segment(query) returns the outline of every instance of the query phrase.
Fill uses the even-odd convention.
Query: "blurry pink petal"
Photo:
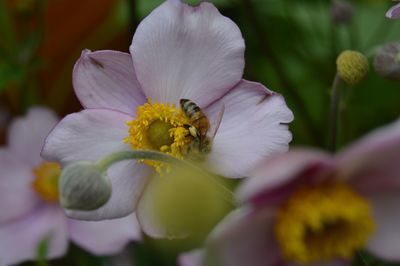
[[[10,149],[33,168],[38,166],[42,160],[40,157],[40,153],[45,139],[50,130],[56,125],[59,119],[57,117],[51,110],[43,107],[34,107],[29,110],[26,116],[15,119],[10,126],[8,132],[8,144]]]
[[[207,252],[204,261],[205,265],[220,266],[261,266],[274,266],[283,264],[278,245],[274,237],[273,231],[274,215],[272,210],[265,209],[262,211],[254,212],[244,209],[240,209],[233,212],[220,223],[211,234],[207,246]]]
[[[138,202],[151,171],[148,166],[132,161],[123,161],[110,167],[108,171],[108,176],[111,181],[112,187],[112,193],[111,197],[107,203],[101,207],[93,211],[75,211],[66,209],[66,212],[69,217],[82,220],[94,221],[124,217],[136,210]]]
[[[359,190],[364,193],[371,193],[388,190],[400,191],[400,165],[399,161],[400,155],[400,120],[392,124],[376,130],[358,142],[349,147],[338,156],[338,163],[340,164],[339,173],[340,178],[348,180]]]
[[[122,52],[105,50],[101,51],[91,52],[88,50],[84,50],[80,58],[75,65],[73,73],[73,82],[75,91],[77,96],[85,108],[108,108],[131,114],[135,114],[137,106],[142,104],[146,101],[136,77],[133,67],[132,59],[130,55]]]
[[[321,151],[315,150],[298,149],[287,153],[274,156],[257,165],[252,172],[252,177],[245,180],[239,188],[236,194],[238,199],[242,202],[251,201],[256,202],[260,201],[267,204],[271,203],[275,200],[275,196],[280,198],[286,196],[284,195],[293,191],[290,189],[285,193],[287,186],[292,183],[294,188],[297,183],[312,182],[318,182],[318,179],[323,179],[327,176],[323,172],[329,172],[334,168],[333,161],[329,155]]]
[[[202,261],[203,257],[203,250],[199,249],[195,250],[181,254],[178,258],[179,262],[179,266],[201,266],[203,265]]]
[[[391,19],[399,19],[400,17],[400,3],[392,7],[387,11],[386,16],[387,17]]]
[[[105,156],[117,151],[130,150],[130,146],[124,142],[124,138],[128,135],[128,128],[125,121],[132,120],[131,116],[120,112],[107,109],[87,109],[77,113],[71,114],[65,117],[49,135],[46,139],[45,144],[43,148],[42,155],[46,160],[60,162],[64,165],[71,162],[79,160],[88,160],[93,161],[101,159]]]
[[[64,164],[79,160],[84,160],[95,161],[101,159],[105,156],[117,151],[131,150],[130,146],[124,143],[123,139],[127,136],[127,125],[124,123],[132,118],[124,113],[105,109],[87,109],[78,113],[71,114],[64,118],[50,134],[46,141],[42,154],[48,161],[57,161]],[[113,165],[108,171],[108,176],[111,180],[113,192],[110,200],[102,207],[94,211],[87,212],[67,210],[67,214],[71,217],[79,219],[90,220],[98,220],[122,217],[131,213],[136,207],[137,201],[141,193],[146,180],[148,167],[140,163],[133,161],[126,161]]]
[[[229,18],[222,16],[219,12],[211,3],[203,2],[198,6],[194,7],[184,4],[179,0],[168,0],[154,11],[140,23],[134,36],[130,50],[132,55],[137,77],[147,97],[159,102],[179,104],[179,99],[184,98],[192,100],[202,107],[207,105],[224,94],[241,79],[244,66],[244,42],[240,30]]]
[[[119,252],[131,241],[140,240],[141,236],[141,232],[138,224],[137,223],[136,216],[133,214],[126,217],[117,219],[92,222],[88,221],[68,220],[70,237],[73,242],[93,254],[98,255],[111,255]]]
[[[260,160],[262,160],[274,153],[278,153],[287,151],[289,142],[291,141],[292,136],[288,128],[287,124],[293,120],[293,114],[288,108],[282,96],[266,89],[263,85],[256,83],[243,80],[233,89],[221,99],[205,110],[207,111],[212,122],[223,104],[225,109],[221,124],[214,140],[211,153],[208,157],[208,162],[214,171],[224,176],[228,177],[239,178],[249,176],[250,172]]]
[[[10,150],[0,149],[0,208],[1,212],[0,219],[0,225],[10,222],[30,212],[40,201],[32,188],[32,182],[34,178],[32,170],[29,166],[14,155]]]
[[[369,199],[373,209],[374,219],[377,227],[375,232],[369,241],[368,250],[387,261],[400,261],[400,232],[399,228],[400,216],[400,196],[399,192],[387,194],[383,193],[379,195],[370,196]]]
[[[48,258],[55,258],[64,255],[67,250],[68,243],[67,232],[67,228],[65,216],[62,210],[57,206],[44,206],[46,207],[41,207],[25,217],[21,219],[0,227],[0,265],[13,265],[28,260],[34,260],[37,256],[37,248],[39,243],[48,236],[49,240]]]

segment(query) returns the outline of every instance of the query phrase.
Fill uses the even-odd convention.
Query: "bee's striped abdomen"
[[[205,137],[206,134],[209,129],[209,121],[208,119],[197,104],[190,100],[186,99],[181,99],[180,102],[181,107],[186,116],[188,117],[192,125],[197,128],[200,132],[201,137]]]

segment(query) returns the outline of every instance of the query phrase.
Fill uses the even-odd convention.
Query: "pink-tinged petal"
[[[111,197],[107,203],[98,209],[93,211],[80,211],[66,210],[67,215],[72,218],[82,220],[94,221],[124,217],[135,211],[140,197],[148,180],[148,176],[150,175],[152,170],[144,164],[133,161],[123,161],[111,166],[108,171],[108,177],[111,179],[112,191]]]
[[[391,193],[387,194],[375,195],[369,197],[369,199],[373,209],[373,213],[376,225],[376,231],[369,241],[368,250],[385,260],[396,262],[400,261],[400,232],[399,228],[400,220],[400,195],[397,193]]]
[[[263,85],[256,83],[243,80],[233,89],[221,99],[206,109],[211,121],[214,121],[222,106],[226,106],[219,129],[214,140],[211,153],[208,157],[208,162],[213,171],[226,177],[239,178],[248,176],[257,163],[275,153],[280,153],[288,150],[288,144],[292,138],[291,132],[289,130],[287,124],[293,120],[293,114],[287,106],[282,96],[266,89]]]
[[[33,107],[28,112],[26,116],[15,119],[10,126],[8,132],[8,144],[11,150],[19,156],[23,160],[27,162],[32,168],[38,166],[42,160],[40,157],[40,153],[45,139],[47,135],[59,120],[54,112],[44,107]]]
[[[77,96],[85,108],[106,108],[113,109],[131,114],[135,114],[137,106],[143,104],[146,100],[138,82],[136,76],[133,66],[132,58],[129,54],[121,52],[105,50],[92,52],[88,50],[84,50],[80,58],[75,65],[73,72],[73,84]]]
[[[128,134],[128,128],[124,122],[133,119],[128,115],[115,111],[104,109],[87,109],[83,111],[69,115],[63,119],[49,135],[46,141],[42,154],[43,157],[50,161],[58,161],[65,165],[73,161],[82,160],[96,161],[112,153],[131,149],[129,145],[125,144],[123,140]],[[139,198],[146,181],[149,170],[146,166],[135,161],[125,161],[114,165],[109,168],[108,175],[111,181],[113,192],[110,200],[102,207],[94,211],[67,211],[68,216],[78,219],[89,220],[97,220],[117,218],[125,216],[133,212],[136,207],[138,198]]]
[[[154,11],[140,23],[134,36],[130,50],[132,55],[137,77],[146,95],[156,101],[173,103],[178,104],[181,98],[191,99],[200,106],[204,107],[224,94],[241,79],[244,66],[244,42],[240,30],[229,18],[222,16],[219,12],[211,3],[203,2],[198,6],[194,7],[183,3],[179,0],[168,0]]]
[[[37,252],[38,244],[45,239],[48,238],[48,249],[47,258],[54,258],[63,256],[67,250],[68,245],[68,241],[66,219],[61,209],[57,206],[42,206],[32,212],[28,215],[14,222],[0,227],[0,265],[14,265],[29,260],[34,260],[37,256]]]
[[[0,149],[0,208],[1,212],[0,219],[0,225],[13,221],[26,214],[32,210],[40,201],[33,189],[31,185],[34,179],[33,173],[31,168],[9,150],[5,149]]]
[[[391,19],[399,19],[400,17],[400,3],[392,7],[387,11],[386,16],[387,17]]]
[[[400,191],[400,166],[399,162],[400,154],[400,120],[392,124],[374,131],[358,142],[349,147],[338,156],[337,160],[340,165],[338,174],[340,178],[348,180],[361,192],[366,194],[391,190]]]
[[[179,264],[179,266],[201,266],[203,265],[202,261],[203,259],[203,255],[204,251],[199,249],[198,249],[196,250],[195,250],[181,254],[178,258]]]
[[[87,109],[78,113],[74,113],[67,116],[52,130],[46,139],[45,144],[43,148],[42,155],[46,160],[59,162],[64,165],[76,160],[88,160],[93,161],[101,159],[105,156],[118,151],[129,150],[130,146],[124,142],[124,138],[128,135],[128,127],[126,124],[127,121],[132,120],[131,116],[120,112],[107,109]]]
[[[321,182],[327,179],[334,170],[335,166],[333,161],[329,154],[316,150],[296,149],[283,154],[276,155],[260,163],[254,168],[250,177],[246,179],[238,189],[236,195],[240,202],[250,201],[256,204],[269,204],[278,203],[288,195],[299,185],[310,183]]]
[[[97,222],[88,221],[69,220],[69,231],[71,240],[76,244],[93,254],[98,255],[111,255],[122,251],[125,246],[131,241],[136,241],[141,239],[141,231],[134,214],[133,214],[126,217],[112,220],[96,221]]]
[[[264,209],[264,210],[253,211],[245,209],[240,209],[235,211],[222,221],[214,230],[211,234],[206,245],[205,255],[203,260],[205,265],[216,266],[260,266],[258,265],[269,266],[282,265],[283,263],[279,248],[274,236],[273,229],[274,217],[273,210]]]

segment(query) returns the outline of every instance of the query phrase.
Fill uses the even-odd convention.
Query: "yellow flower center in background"
[[[351,259],[357,250],[364,247],[374,228],[374,223],[372,218],[370,206],[364,199],[348,186],[344,184],[327,184],[315,186],[299,188],[278,211],[275,229],[276,236],[284,256],[287,260],[299,263],[308,263],[326,261],[336,258]]]
[[[58,187],[58,183],[59,177],[61,173],[61,169],[59,164],[50,162],[43,162],[41,165],[33,170],[34,174],[36,177],[33,182],[32,185],[34,189],[38,194],[41,198],[48,202],[58,202],[59,196]]]
[[[142,150],[153,150],[160,151],[178,158],[182,160],[192,139],[189,137],[189,131],[184,127],[190,122],[181,109],[169,104],[153,103],[149,98],[149,102],[137,108],[136,117],[134,120],[127,122],[129,129],[129,136],[124,139],[125,142],[130,144],[133,149]],[[155,167],[158,172],[160,172],[167,167],[164,163],[148,160],[142,160],[145,164]]]

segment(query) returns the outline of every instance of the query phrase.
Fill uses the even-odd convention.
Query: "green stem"
[[[163,162],[175,165],[188,167],[190,169],[201,172],[206,177],[220,188],[221,188],[224,193],[227,197],[226,200],[231,203],[235,206],[237,205],[234,199],[233,192],[226,187],[215,179],[214,175],[195,165],[187,161],[176,158],[167,154],[155,151],[143,150],[134,150],[130,151],[124,151],[118,152],[108,155],[97,162],[96,161],[96,166],[101,172],[105,172],[112,165],[118,162],[125,160],[151,160]]]
[[[123,151],[115,153],[108,155],[97,162],[96,165],[101,172],[105,171],[112,165],[120,161],[133,159],[138,160],[144,159],[145,160],[150,160],[159,161],[172,164],[181,164],[185,162],[172,156],[163,153],[154,151],[147,151],[141,150],[139,151]]]
[[[339,117],[339,112],[340,94],[340,80],[341,80],[338,74],[336,74],[333,82],[332,89],[330,105],[329,129],[330,139],[329,144],[329,148],[331,152],[335,152],[336,151],[337,143],[338,123]]]

